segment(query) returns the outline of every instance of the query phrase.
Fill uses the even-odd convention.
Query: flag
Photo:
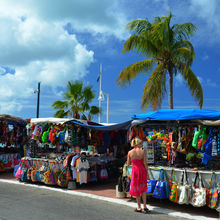
[[[100,72],[97,79],[97,81],[98,83],[101,76],[101,72]]]

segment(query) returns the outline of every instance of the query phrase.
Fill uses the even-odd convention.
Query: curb
[[[117,199],[101,196],[96,195],[88,193],[81,192],[72,190],[63,189],[53,188],[46,186],[32,184],[26,183],[10,180],[4,179],[0,179],[0,182],[14,184],[21,185],[25,185],[25,186],[37,188],[60,192],[72,195],[76,195],[78,196],[90,198],[99,200],[113,203],[121,205],[124,205],[129,207],[136,208],[136,203],[129,203],[123,200]],[[149,210],[159,213],[165,214],[169,216],[175,217],[179,217],[188,219],[197,220],[216,220],[220,218],[218,218],[207,217],[195,215],[186,213],[178,212],[173,210],[162,208],[155,206],[148,205]]]

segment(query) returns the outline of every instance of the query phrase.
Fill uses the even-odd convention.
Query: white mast
[[[100,64],[100,74],[99,72],[100,78],[99,79],[100,83],[99,96],[98,101],[99,99],[99,121],[98,121],[100,124],[101,120],[101,111],[100,113],[101,109],[101,102],[103,98],[102,95],[101,85],[102,77],[102,64]]]

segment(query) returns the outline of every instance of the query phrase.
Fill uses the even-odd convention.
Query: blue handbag
[[[169,197],[170,189],[169,183],[166,179],[165,181],[165,173],[163,169],[161,169],[160,174],[159,180],[157,182],[154,190],[152,196],[159,199],[167,199]]]
[[[150,169],[149,169],[148,173],[151,174],[151,178],[148,180],[147,181],[147,189],[146,193],[153,193],[154,190],[157,182],[157,180],[154,180],[153,176]]]
[[[157,182],[156,180],[148,180],[147,183],[147,189],[146,193],[153,193]]]

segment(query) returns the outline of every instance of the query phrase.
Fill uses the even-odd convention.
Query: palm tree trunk
[[[169,98],[168,96],[169,102],[169,109],[173,109],[173,73],[172,68],[169,68]]]

